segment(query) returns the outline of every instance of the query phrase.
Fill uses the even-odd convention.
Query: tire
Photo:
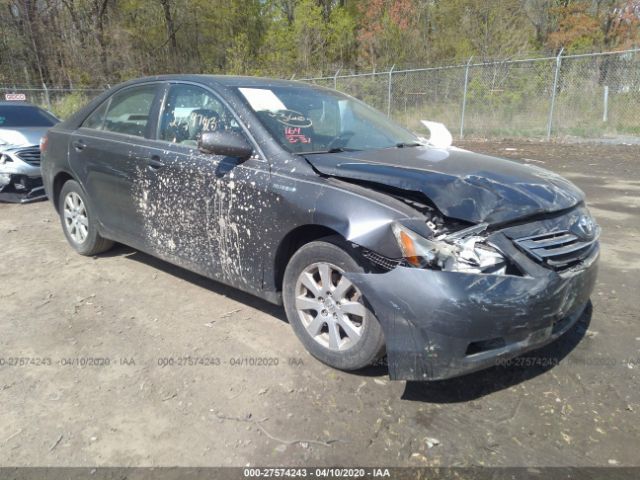
[[[283,282],[283,302],[288,319],[295,333],[308,351],[321,362],[340,370],[357,370],[370,365],[384,354],[384,335],[379,323],[368,307],[365,299],[357,287],[342,276],[342,272],[365,272],[357,253],[339,237],[328,237],[303,245],[291,258],[285,271]],[[323,279],[332,278],[329,282]]]
[[[99,235],[96,221],[86,195],[78,183],[69,179],[62,187],[58,200],[58,209],[63,231],[70,245],[81,255],[92,256],[107,251],[113,246],[113,242],[104,238]]]

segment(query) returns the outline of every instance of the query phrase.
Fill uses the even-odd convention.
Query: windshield
[[[47,112],[35,106],[7,105],[0,105],[0,128],[13,127],[49,127],[54,125],[59,121]]]
[[[347,150],[357,150],[378,149],[418,144],[418,137],[389,120],[386,116],[360,101],[338,92],[302,86],[284,86],[286,87],[237,88],[241,95],[255,112],[263,124],[283,147],[292,153],[312,153]]]

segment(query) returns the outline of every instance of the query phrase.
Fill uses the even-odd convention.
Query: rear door
[[[159,119],[154,154],[159,168],[139,170],[135,188],[135,202],[141,207],[140,216],[147,245],[159,256],[211,277],[215,277],[246,290],[257,291],[262,287],[262,246],[260,239],[271,220],[268,216],[269,204],[268,194],[269,164],[256,152],[250,159],[243,161],[233,158],[202,153],[198,150],[197,143],[203,131],[217,131],[228,130],[242,134],[255,146],[253,141],[230,109],[218,95],[202,86],[186,83],[171,83]]]
[[[81,179],[94,211],[102,225],[103,231],[108,237],[133,245],[137,245],[141,235],[134,195],[134,183],[140,169],[148,168],[153,155],[151,147],[153,142],[150,138],[156,126],[155,119],[162,90],[162,83],[149,83],[128,87],[117,92],[97,108],[72,135],[69,147],[71,167]]]

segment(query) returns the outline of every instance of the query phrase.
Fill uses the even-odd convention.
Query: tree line
[[[75,87],[111,84],[137,76],[177,72],[243,74],[284,77],[309,75],[332,74],[339,68],[343,71],[366,71],[463,61],[472,56],[478,61],[531,55],[595,51],[627,49],[640,46],[640,0],[245,0],[0,0],[0,85],[49,85]]]

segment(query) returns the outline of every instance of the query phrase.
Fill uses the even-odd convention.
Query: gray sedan
[[[569,181],[549,171],[450,147],[434,146],[356,99],[333,90],[296,82],[244,77],[174,75],[139,79],[115,87],[48,132],[42,163],[45,190],[60,216],[62,229],[71,247],[82,255],[97,255],[117,241],[283,306],[298,339],[314,357],[335,368],[354,371],[387,356],[391,379],[428,380],[446,378],[477,370],[553,341],[573,326],[587,308],[597,274],[599,228],[587,210],[583,193]]]

